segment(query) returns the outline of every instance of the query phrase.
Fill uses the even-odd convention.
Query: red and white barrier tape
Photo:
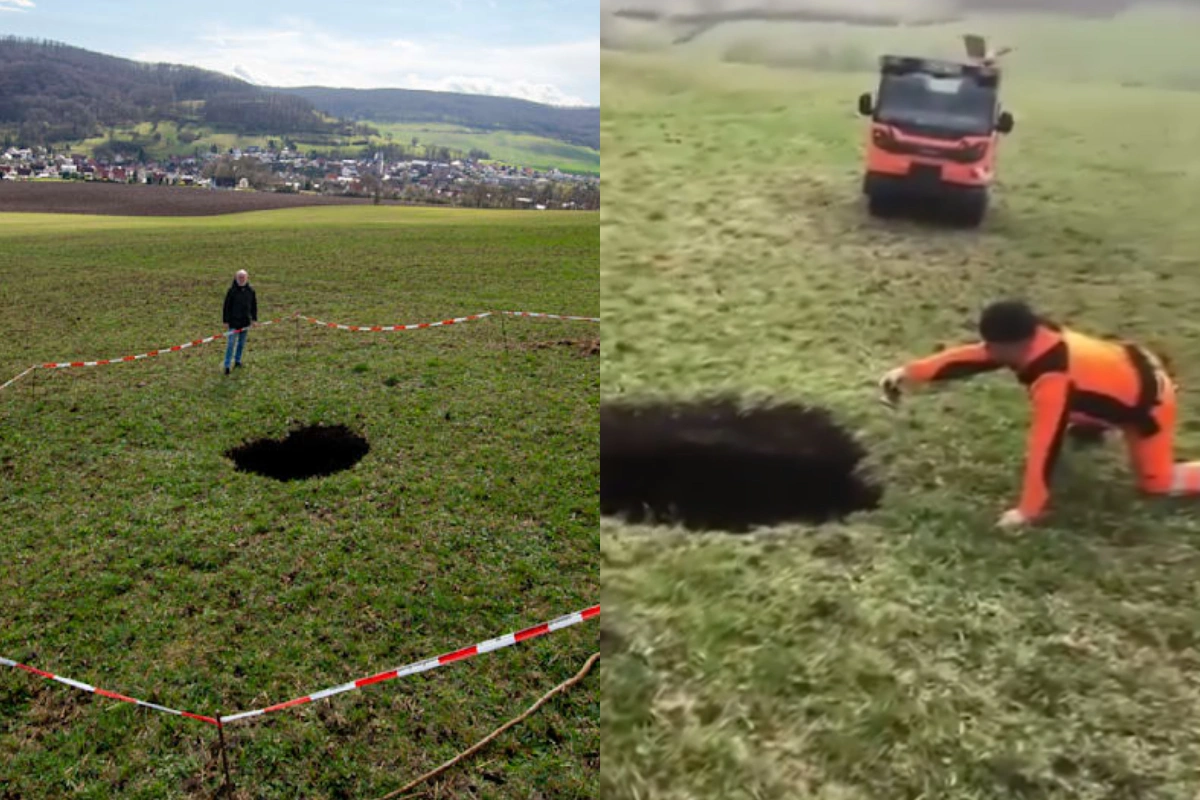
[[[35,370],[39,368],[35,364],[2,385],[0,385],[0,391],[7,388]]]
[[[226,723],[263,715],[295,706],[302,705],[366,686],[431,670],[444,665],[503,648],[584,622],[600,615],[600,605],[591,607],[521,631],[509,634],[445,654],[327,689],[296,699],[257,710],[219,717],[212,717],[174,709],[106,690],[81,682],[50,673],[0,656],[0,665],[15,668],[87,692],[169,714],[197,720],[220,727]]]
[[[220,725],[220,721],[216,718],[173,709],[99,688],[94,686],[40,670],[6,658],[0,657],[0,665],[19,669],[44,678],[55,681],[80,690],[170,714],[194,719],[214,725]]]
[[[310,323],[324,327],[357,332],[361,331],[372,332],[385,332],[413,330],[448,326],[481,319],[491,316],[493,312],[484,312],[477,314],[433,322],[402,325],[390,325],[386,326],[376,325],[371,326],[363,325],[349,325],[322,321],[316,318],[301,316],[300,318]]]
[[[594,317],[559,315],[555,314],[532,312],[510,311],[501,311],[493,313],[514,317],[543,318],[570,321],[578,321],[599,323],[602,319]]]
[[[57,369],[79,367],[91,367],[142,360],[170,352],[178,352],[189,348],[206,344],[249,329],[244,328],[231,331],[227,331],[211,336],[163,349],[153,350],[142,354],[125,356],[119,358],[90,361],[82,361],[47,363],[37,365],[37,368],[48,369]],[[258,323],[254,327],[263,327],[278,323],[281,319]]]
[[[328,322],[296,313],[291,316],[322,327],[347,331],[386,332],[414,330],[448,326],[482,319],[499,314],[503,316],[552,319],[565,321],[600,322],[600,318],[564,315],[535,312],[507,311],[488,312],[431,322],[402,325],[350,325]],[[58,369],[101,366],[142,360],[170,352],[177,352],[209,343],[246,329],[228,331],[167,348],[117,358],[88,361],[51,362],[34,365],[0,386],[0,392],[37,369]],[[257,328],[282,322],[283,318],[255,324]]]
[[[490,652],[578,624],[600,615],[600,605],[591,607],[521,631],[504,635],[478,644],[391,670],[322,690],[318,692],[261,709],[220,717],[218,721],[222,724],[266,714],[309,703],[366,686],[431,670],[450,663],[467,659],[482,653]]]

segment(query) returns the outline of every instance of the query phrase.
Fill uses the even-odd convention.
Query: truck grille
[[[911,165],[909,174],[910,179],[921,184],[935,184],[940,182],[942,178],[942,169],[940,165],[936,165],[916,163]]]

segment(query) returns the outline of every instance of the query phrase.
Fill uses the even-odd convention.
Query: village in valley
[[[251,146],[219,153],[208,152],[149,161],[118,154],[108,157],[73,153],[63,147],[8,148],[0,154],[0,180],[44,181],[74,180],[130,184],[188,186],[202,189],[317,194],[325,196],[361,197],[426,204],[495,208],[526,208],[540,210],[597,210],[600,196],[599,176],[508,165],[471,157],[453,158],[448,151],[436,154],[445,158],[389,159],[380,151],[367,158],[342,158],[314,153],[303,154],[294,149]]]

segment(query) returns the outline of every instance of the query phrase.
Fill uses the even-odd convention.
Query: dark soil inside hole
[[[331,426],[309,426],[295,429],[282,439],[257,439],[227,451],[225,455],[234,461],[239,471],[251,472],[282,481],[305,479],[333,474],[351,468],[369,452],[370,447],[366,439],[342,425]]]
[[[877,508],[883,492],[858,469],[867,451],[823,409],[787,403],[746,410],[733,398],[719,399],[678,404],[603,404],[601,410],[601,513],[635,523],[679,524],[689,529],[745,532],[754,527],[791,522],[822,523],[842,518],[855,511]]]

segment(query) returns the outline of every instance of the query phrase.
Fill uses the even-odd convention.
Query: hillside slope
[[[353,89],[318,87],[280,89],[304,99],[320,110],[337,117],[383,123],[444,123],[482,130],[505,130],[536,135],[594,149],[599,149],[599,108],[556,107],[513,98],[402,89]]]
[[[419,137],[425,144],[458,147],[426,130],[462,129],[479,133],[464,151],[476,145],[488,150],[530,151],[535,162],[561,161],[569,169],[591,169],[598,165],[599,109],[556,107],[510,98],[397,89],[358,90],[315,87],[280,89],[260,87],[220,73],[188,66],[141,63],[55,42],[0,37],[0,144],[38,145],[126,138],[147,152],[187,152],[202,146],[241,146],[242,140],[293,139],[305,148],[336,149],[385,143],[373,121],[390,126],[419,125]],[[178,132],[177,141],[166,142],[167,135],[142,142],[137,128],[148,126],[157,132],[160,124],[166,132]],[[510,134],[530,140],[521,146],[486,138],[494,134]],[[235,136],[229,142],[214,134]]]
[[[119,125],[166,120],[188,120],[226,130],[248,133],[332,132],[340,126],[316,112],[312,105],[299,97],[263,89],[219,73],[187,66],[142,63],[58,43],[6,38],[0,39],[0,126],[15,128],[19,138],[28,145],[83,138],[103,129]]]

